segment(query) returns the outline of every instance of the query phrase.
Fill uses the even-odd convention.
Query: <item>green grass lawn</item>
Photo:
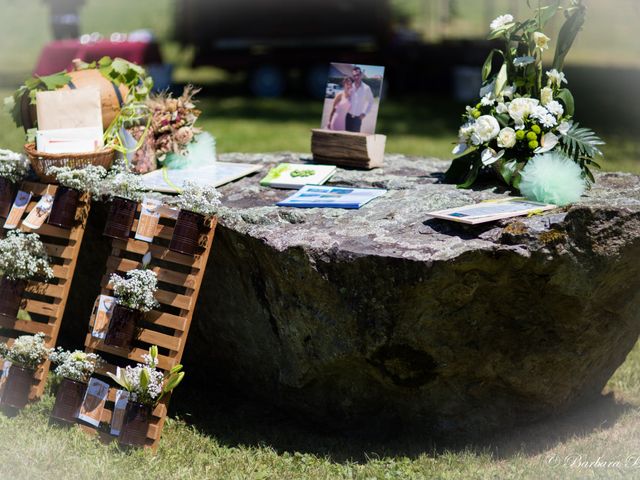
[[[633,479],[640,475],[640,462],[636,463],[640,441],[640,345],[637,345],[609,383],[606,396],[549,420],[474,442],[444,439],[435,442],[424,436],[373,438],[346,432],[322,432],[290,417],[286,414],[235,396],[221,387],[218,394],[202,399],[191,385],[175,392],[172,417],[168,422],[156,455],[143,451],[121,451],[115,444],[103,445],[77,428],[66,429],[47,423],[54,399],[49,394],[13,419],[0,414],[0,480],[15,480],[48,478],[75,479],[287,479],[538,479],[572,478]],[[619,463],[618,467],[588,466],[597,461]]]

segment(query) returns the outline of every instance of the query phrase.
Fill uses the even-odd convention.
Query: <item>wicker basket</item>
[[[48,183],[56,183],[56,177],[47,175],[46,172],[52,166],[62,167],[81,168],[90,165],[101,166],[108,170],[112,165],[115,155],[115,150],[110,148],[106,148],[100,151],[84,153],[52,154],[37,151],[34,143],[30,143],[25,145],[24,149],[28,157],[35,172],[42,181]]]

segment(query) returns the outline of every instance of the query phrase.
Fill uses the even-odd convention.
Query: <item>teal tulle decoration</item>
[[[531,200],[563,206],[578,200],[584,192],[586,185],[580,166],[571,159],[560,153],[550,152],[534,156],[526,165],[521,172],[521,181],[519,187],[522,194]]]
[[[168,154],[162,164],[169,169],[174,169],[197,168],[210,165],[216,161],[216,142],[214,137],[205,131],[196,135],[191,143],[187,147],[187,152],[183,155],[172,153]]]

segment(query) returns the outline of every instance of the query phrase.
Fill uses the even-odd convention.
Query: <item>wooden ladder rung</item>
[[[50,337],[53,332],[53,326],[49,324],[41,322],[25,320],[21,320],[3,315],[0,314],[0,327],[2,328],[11,329],[22,333],[34,335],[41,332]]]
[[[90,333],[86,335],[85,344],[86,347],[94,350],[115,355],[133,361],[143,363],[143,355],[148,354],[148,349],[135,348],[128,350],[107,345],[105,345],[101,339],[93,338]],[[162,355],[158,355],[158,368],[165,370],[170,370],[177,362],[172,358]]]
[[[197,282],[197,276],[192,274],[187,274],[170,270],[162,267],[155,266],[150,269],[158,276],[159,281],[173,285],[182,286],[186,288],[193,289]],[[110,256],[107,262],[107,267],[109,271],[112,271],[124,273],[132,269],[141,268],[141,263],[131,260]]]

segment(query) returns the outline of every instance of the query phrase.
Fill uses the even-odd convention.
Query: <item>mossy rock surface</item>
[[[427,212],[507,195],[491,187],[462,190],[440,183],[448,163],[432,159],[387,155],[386,168],[369,171],[339,170],[328,184],[388,188],[388,194],[358,210],[277,208],[273,205],[293,192],[259,187],[258,182],[275,163],[301,161],[296,154],[227,154],[220,160],[264,163],[263,171],[221,188],[226,208],[220,221],[185,354],[186,370],[203,378],[223,379],[247,393],[327,424],[399,423],[430,431],[476,432],[534,420],[562,410],[589,396],[597,395],[637,341],[640,327],[640,177],[621,173],[598,174],[596,184],[579,202],[565,209],[472,227],[427,218]],[[85,324],[76,319],[95,297],[94,279],[104,271],[100,233],[102,225],[97,208],[87,238],[84,254],[65,323],[68,340]]]

